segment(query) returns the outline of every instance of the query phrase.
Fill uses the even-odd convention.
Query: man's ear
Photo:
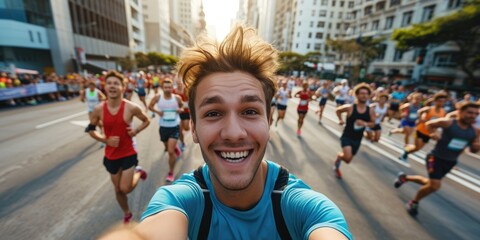
[[[195,143],[199,143],[198,140],[197,134],[196,131],[195,124],[191,118],[190,121],[190,128],[192,132],[193,142]]]

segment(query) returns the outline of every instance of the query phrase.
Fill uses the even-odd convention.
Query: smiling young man
[[[192,134],[195,143],[199,144],[204,159],[206,163],[194,172],[184,175],[171,185],[159,188],[149,204],[142,218],[142,222],[131,231],[123,236],[134,235],[139,239],[298,239],[351,239],[345,219],[336,205],[325,196],[312,190],[304,183],[273,162],[264,160],[264,156],[269,138],[269,118],[271,101],[276,91],[273,79],[277,66],[277,52],[272,46],[259,38],[253,29],[240,27],[234,28],[224,41],[219,44],[209,40],[198,43],[195,47],[185,50],[179,63],[179,73],[185,84],[189,97],[189,103],[192,119]],[[111,239],[119,236],[111,235]]]
[[[135,168],[138,164],[137,153],[134,148],[132,138],[149,125],[149,119],[142,111],[138,105],[122,98],[125,89],[124,76],[118,73],[113,71],[107,74],[105,78],[105,88],[107,95],[107,101],[99,104],[94,107],[89,124],[85,131],[89,133],[92,138],[106,144],[103,163],[106,169],[111,174],[111,180],[114,186],[117,201],[124,212],[124,223],[129,223],[133,216],[129,208],[127,194],[134,190],[140,179],[146,180],[148,174],[140,168]],[[131,125],[134,117],[138,118],[142,123],[136,129]],[[103,123],[104,136],[95,130],[99,122]]]

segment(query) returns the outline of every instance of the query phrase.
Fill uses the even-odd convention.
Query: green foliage
[[[279,58],[281,65],[279,69],[279,72],[285,72],[295,70],[302,70],[304,69],[304,65],[303,65],[307,58],[303,55],[295,52],[287,51],[289,52],[282,52],[279,54]]]
[[[150,52],[146,54],[141,52],[138,52],[134,54],[139,68],[145,68],[151,65],[157,66],[164,65],[170,65],[168,66],[174,65],[178,62],[178,58],[172,55],[167,55],[162,53],[154,52]]]
[[[117,61],[117,62],[122,68],[124,70],[132,71],[134,69],[135,65],[135,60],[132,60],[129,56],[125,56],[127,57],[119,58]]]

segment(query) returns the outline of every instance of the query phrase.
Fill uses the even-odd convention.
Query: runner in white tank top
[[[374,108],[375,114],[375,124],[374,128],[368,128],[367,126],[365,133],[367,138],[372,142],[378,142],[381,136],[381,124],[380,124],[384,119],[387,113],[388,109],[388,95],[386,94],[381,94],[378,98],[378,102],[371,104],[370,107]]]

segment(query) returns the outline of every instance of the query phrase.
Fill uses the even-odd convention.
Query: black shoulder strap
[[[202,189],[202,190],[204,197],[204,209],[197,239],[202,240],[207,239],[209,233],[211,221],[212,211],[212,202],[210,197],[210,193],[206,185],[206,181],[205,180],[202,172],[203,166],[201,166],[193,172],[196,181]]]
[[[289,171],[285,168],[281,166],[275,184],[274,190],[271,195],[273,209],[275,222],[277,231],[282,239],[292,239],[287,228],[282,212],[281,207],[281,197],[284,189],[288,183],[289,175]]]

